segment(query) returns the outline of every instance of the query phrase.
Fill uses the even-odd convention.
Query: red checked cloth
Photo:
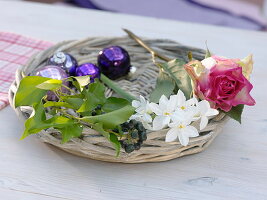
[[[16,34],[3,32],[0,32],[0,110],[7,106],[9,104],[8,99],[8,93],[9,87],[13,81],[15,77],[15,73],[17,68],[22,65],[26,64],[27,60],[34,54],[42,50],[46,49],[52,45],[52,43],[40,40],[33,39],[31,38]]]

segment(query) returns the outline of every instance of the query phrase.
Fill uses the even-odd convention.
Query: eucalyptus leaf
[[[232,107],[232,108],[229,112],[225,112],[225,114],[237,121],[241,124],[241,117],[244,107],[244,106],[245,105],[242,104],[238,105],[234,107]]]
[[[51,80],[48,80],[36,86],[37,88],[45,90],[55,90],[61,87],[62,85],[62,80],[53,79],[49,79]]]
[[[44,97],[47,92],[46,90],[43,90],[36,87],[38,85],[48,80],[50,80],[51,79],[39,76],[27,76],[21,80],[17,91],[15,97],[15,107],[22,106],[30,106],[39,102]]]
[[[118,125],[123,123],[127,121],[134,112],[135,110],[135,108],[129,105],[122,108],[105,114],[93,116],[87,116],[79,119],[86,122],[87,122],[91,124],[100,123],[102,123],[104,128],[114,128]]]
[[[153,102],[158,103],[159,100],[162,95],[166,95],[164,96],[168,97],[172,94],[175,87],[175,84],[171,77],[170,77],[166,74],[161,71],[163,70],[160,70],[155,89],[153,91],[150,95],[150,101]]]
[[[130,105],[130,102],[125,99],[121,98],[113,97],[109,97],[106,101],[104,105],[102,106],[102,110],[105,112],[112,112],[112,111],[120,109],[128,105]]]
[[[189,99],[192,92],[192,89],[191,80],[184,67],[185,62],[178,59],[174,59],[176,60],[171,60],[171,61],[167,63],[159,64],[167,75],[172,78],[175,83],[177,87],[177,89],[181,89],[185,95],[187,99]]]

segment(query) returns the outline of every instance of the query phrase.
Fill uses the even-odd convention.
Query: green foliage
[[[113,90],[122,97],[126,99],[131,102],[132,100],[136,100],[136,98],[128,93],[126,92],[118,86],[117,85],[116,83],[111,80],[103,74],[101,74],[101,78],[100,78],[103,83],[107,85],[107,86]]]
[[[50,79],[36,86],[36,88],[42,89],[45,90],[54,90],[60,88],[62,85],[62,80],[52,79]]]
[[[103,111],[106,112],[111,112],[122,108],[128,105],[130,105],[130,102],[127,100],[122,98],[110,97],[109,96],[106,101],[102,108]]]
[[[31,134],[35,134],[47,128],[54,128],[61,132],[62,138],[62,143],[68,142],[70,139],[81,136],[84,125],[95,129],[110,141],[114,147],[117,157],[119,154],[121,145],[118,139],[121,136],[110,130],[127,121],[134,112],[135,108],[133,108],[128,100],[134,98],[125,93],[128,99],[113,97],[105,98],[105,86],[97,79],[94,83],[90,83],[90,76],[80,77],[69,77],[63,81],[37,76],[29,76],[22,79],[15,98],[15,106],[33,106],[33,112],[29,118],[25,122],[25,129],[21,139],[23,139]],[[67,95],[59,92],[64,85],[62,83],[70,80],[77,90],[66,87],[69,91]],[[59,101],[47,101],[45,98],[47,91],[52,91],[58,94]],[[97,115],[91,117],[91,113],[100,105]],[[70,109],[77,114],[74,116],[68,113],[69,109]],[[51,116],[46,115],[47,111]],[[113,86],[116,87],[115,83]]]
[[[175,89],[175,84],[172,78],[166,74],[161,70],[160,70],[155,89],[153,91],[150,96],[150,101],[153,102],[158,103],[159,100],[162,95],[166,95],[164,96],[168,97],[172,94],[174,89]]]
[[[225,114],[237,121],[241,124],[241,117],[244,107],[244,106],[245,105],[242,104],[238,105],[234,107],[232,107],[232,108],[229,112],[225,112]]]
[[[104,130],[103,125],[102,123],[95,123],[93,126],[93,128],[105,137],[106,137],[107,140],[111,142],[116,151],[116,156],[118,156],[119,155],[121,146],[117,137],[115,134],[107,132],[108,131]]]
[[[81,120],[87,122],[91,124],[100,123],[102,123],[104,128],[110,129],[114,128],[118,125],[123,123],[127,121],[134,112],[135,110],[135,108],[131,106],[127,105],[127,106],[121,108],[105,114],[93,116],[87,116],[80,119]]]
[[[169,63],[158,64],[160,68],[162,68],[167,75],[175,82],[177,91],[174,92],[177,92],[179,88],[180,89],[181,89],[185,95],[187,99],[189,99],[192,92],[192,89],[191,80],[184,67],[185,62],[178,59],[175,59],[168,62]]]
[[[100,104],[100,105],[104,104],[105,100],[106,100],[105,95],[105,86],[98,81],[94,82],[96,83],[91,83],[88,88],[89,89],[84,89],[83,92],[82,92],[85,97],[85,101],[84,102],[79,109],[78,112],[85,112],[93,110],[96,106]]]
[[[23,78],[20,83],[18,89],[16,93],[15,100],[15,107],[22,106],[32,106],[37,103],[43,98],[46,93],[46,91],[42,89],[37,88],[36,86],[50,79],[48,78],[37,76],[28,76],[24,78]]]

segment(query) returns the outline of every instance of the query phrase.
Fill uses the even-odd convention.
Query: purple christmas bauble
[[[82,76],[91,75],[90,77],[90,81],[91,83],[94,82],[94,79],[97,78],[99,79],[100,77],[100,69],[95,65],[91,63],[85,63],[81,65],[76,68],[76,71],[75,76]]]
[[[49,78],[60,80],[64,79],[68,77],[68,75],[65,70],[64,71],[61,67],[52,65],[49,65],[42,67],[36,70],[35,74],[33,75]],[[47,100],[53,101],[57,101],[58,99],[56,95],[52,91],[48,91],[47,94]],[[64,93],[68,93],[68,90],[66,88],[62,87],[61,90]],[[68,82],[64,82],[64,84],[68,86]]]
[[[123,76],[127,75],[130,70],[130,57],[127,51],[121,47],[119,46],[112,46],[105,48],[99,52],[98,59],[98,65],[102,73],[104,74],[111,79],[116,79]]]
[[[55,54],[48,59],[48,65],[53,65],[61,67],[68,72],[70,76],[74,76],[75,75],[76,67],[78,66],[77,61],[72,55],[62,52],[56,52]]]

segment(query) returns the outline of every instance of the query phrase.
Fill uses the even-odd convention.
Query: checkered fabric
[[[46,49],[52,45],[52,43],[40,40],[38,40],[12,33],[0,32],[0,110],[7,106],[9,104],[8,99],[8,90],[10,86],[14,79],[16,70],[19,66],[24,65],[31,56],[40,51]]]

